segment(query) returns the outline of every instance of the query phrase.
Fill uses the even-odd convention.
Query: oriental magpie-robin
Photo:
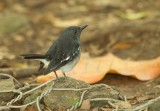
[[[77,63],[79,60],[81,51],[80,42],[80,37],[82,30],[86,28],[89,25],[85,25],[80,27],[76,26],[72,26],[65,29],[58,38],[52,45],[49,49],[46,54],[26,54],[20,55],[25,59],[39,60],[40,61],[40,65],[39,69],[40,71],[43,67],[47,68],[44,74],[47,74],[53,71],[54,71],[55,74],[58,79],[58,77],[56,71],[59,70],[61,70],[64,76],[66,77],[65,73],[73,69],[73,68]]]

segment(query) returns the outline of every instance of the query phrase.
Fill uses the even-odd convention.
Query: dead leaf
[[[29,106],[23,111],[37,111],[37,109],[33,106]]]
[[[120,101],[122,102],[114,103],[115,106],[117,106],[122,109],[128,109],[132,107],[130,103],[124,101]]]
[[[109,107],[104,107],[100,108],[102,111],[113,111],[113,109]]]
[[[11,100],[14,96],[13,90],[14,91],[15,90],[15,86],[14,83],[13,78],[8,78],[10,79],[0,79],[0,104],[4,103],[2,102],[7,102]]]
[[[92,110],[93,111],[98,111],[99,108],[97,107]]]
[[[85,100],[83,101],[81,106],[80,109],[89,110],[90,108],[90,102],[88,98],[87,100]]]
[[[137,101],[140,102],[141,102],[151,99],[151,96],[147,95],[143,95],[139,97],[136,97]]]
[[[107,73],[111,72],[127,76],[135,77],[136,78],[143,81],[148,80],[154,79],[160,75],[160,57],[151,60],[141,61],[134,61],[124,60],[117,57],[110,53],[104,56],[92,58],[82,58],[73,70],[67,73],[67,76],[69,76],[79,80],[82,80],[88,83],[95,83],[103,79]],[[42,83],[47,81],[53,78],[55,78],[55,74],[52,72],[47,75],[43,75],[38,77],[37,80],[38,83]],[[57,71],[58,76],[62,76],[63,74],[60,72],[62,71]]]
[[[1,91],[4,92],[2,91],[7,92],[13,92],[11,91],[15,90],[15,86],[14,83],[13,78],[8,78],[10,79],[1,79],[0,82],[0,91]]]
[[[135,45],[135,44],[128,42],[122,42],[115,44],[112,48],[112,50],[118,50],[126,48],[129,48],[133,46],[131,45]]]

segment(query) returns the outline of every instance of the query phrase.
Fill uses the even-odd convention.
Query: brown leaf
[[[112,48],[112,50],[117,50],[121,49],[133,47],[131,46],[135,44],[127,42],[126,42],[122,42],[115,44]]]
[[[0,80],[0,91],[1,91],[4,92],[2,91],[7,92],[11,92],[15,90],[15,86],[14,83],[13,78],[8,78],[10,79],[3,79],[5,80],[1,79]]]
[[[97,107],[92,110],[93,111],[98,111],[99,108]]]
[[[90,102],[88,98],[87,100],[85,100],[83,101],[81,106],[80,109],[82,109],[89,110],[90,108]]]
[[[29,106],[23,111],[37,111],[37,109],[33,106]]]
[[[114,103],[114,105],[119,107],[120,108],[124,109],[128,109],[132,107],[130,103],[121,101],[122,102]]]
[[[110,53],[104,56],[93,58],[82,58],[73,70],[67,73],[67,76],[69,76],[79,80],[82,80],[88,83],[95,83],[103,79],[107,73],[111,72],[127,76],[135,77],[136,78],[143,81],[148,80],[154,79],[160,75],[160,57],[156,58],[152,60],[140,61],[134,61],[124,60],[117,57]],[[52,72],[47,75],[43,76],[39,76],[37,79],[37,82],[41,83],[49,80],[53,78],[55,78],[55,76],[53,72]],[[57,71],[58,76],[62,76],[62,75],[61,71]]]

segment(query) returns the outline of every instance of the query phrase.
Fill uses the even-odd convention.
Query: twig
[[[109,101],[120,102],[121,100],[114,99],[110,98],[93,98],[95,99],[90,99],[90,101]]]
[[[24,105],[15,106],[11,105],[7,106],[0,106],[0,110],[4,110],[12,108],[17,108],[17,109],[21,108],[26,107],[35,103],[37,101],[33,101],[29,103]]]
[[[22,94],[24,95],[28,94],[44,86],[48,84],[53,81],[55,80],[54,79],[50,80],[34,88]]]
[[[11,78],[20,86],[21,86],[21,83],[17,82],[19,81],[17,80],[12,76],[8,74],[2,73],[0,73],[0,76],[5,76]]]
[[[19,93],[19,95],[15,98],[13,99],[9,102],[8,102],[6,106],[0,106],[0,110],[3,110],[13,108],[19,108],[28,107],[26,106],[31,105],[35,103],[37,104],[38,111],[41,111],[40,104],[39,106],[39,101],[47,94],[51,92],[53,90],[62,90],[60,91],[67,90],[80,91],[85,90],[81,95],[80,101],[70,109],[68,110],[71,111],[79,107],[82,103],[85,92],[90,89],[97,87],[101,87],[104,86],[108,88],[112,88],[107,85],[103,84],[99,84],[92,86],[91,86],[87,88],[76,89],[72,88],[64,88],[58,89],[60,88],[54,88],[54,89],[52,88],[54,84],[54,80],[51,80],[34,88],[23,93],[21,91],[25,89],[30,87],[29,83],[27,86],[25,86],[13,91],[14,92]],[[37,99],[31,102],[24,105],[14,106],[12,104],[20,100],[23,96],[32,92],[40,88],[45,86],[46,85],[50,83],[51,82],[53,82],[49,89],[42,92],[40,96],[37,97]],[[1,75],[9,77],[11,77],[18,83],[19,83],[15,78],[10,75],[5,74],[1,74]]]
[[[17,90],[16,90],[12,92],[16,92],[20,94],[15,98],[11,100],[11,101],[7,103],[7,106],[11,105],[11,104],[16,102],[22,98],[23,97],[23,93],[21,91]]]
[[[19,95],[15,98],[11,100],[11,101],[7,103],[7,107],[8,106],[20,100],[23,96],[32,92],[44,86],[53,81],[55,80],[51,80],[47,82],[36,87],[30,90],[25,92],[26,93],[21,93],[21,95]]]
[[[38,111],[41,111],[40,104],[39,106],[39,101],[46,95],[51,92],[54,84],[54,80],[52,84],[53,85],[49,86],[51,87],[41,93],[41,95],[37,97],[37,100],[36,100]]]
[[[38,99],[31,102],[24,105],[15,106],[11,105],[16,102],[22,98],[23,96],[32,92],[48,84],[51,82],[53,82],[52,87],[54,83],[54,80],[51,80],[34,88],[30,90],[25,92],[26,93],[22,93],[21,90],[25,88],[20,88],[17,90],[12,91],[20,94],[15,98],[13,99],[9,102],[8,102],[6,106],[0,106],[0,110],[3,110],[13,108],[20,108],[27,107],[29,105],[36,103],[37,101],[38,100],[42,99],[45,95],[52,91],[52,88],[50,88],[46,91],[41,93],[41,95],[37,97]],[[41,111],[40,109],[39,111]]]
[[[19,93],[19,95],[15,98],[13,99],[9,102],[8,102],[6,106],[0,106],[0,110],[4,110],[12,108],[23,108],[33,104],[36,103],[38,110],[39,111],[41,111],[40,104],[41,103],[39,103],[42,98],[47,94],[51,92],[52,90],[57,91],[55,90],[60,91],[83,91],[81,95],[80,101],[73,106],[72,105],[71,109],[66,110],[68,111],[73,111],[73,110],[78,108],[82,104],[85,92],[91,89],[96,87],[100,87],[104,86],[108,88],[109,88],[113,89],[111,87],[105,84],[99,84],[85,88],[78,89],[72,88],[53,88],[54,82],[54,80],[51,80],[47,82],[36,87],[34,87],[34,88],[23,93],[22,94],[22,90],[23,90],[30,87],[29,83],[27,86],[25,86],[20,88],[16,90],[10,91],[12,92]],[[33,101],[24,105],[21,105],[17,106],[11,105],[21,99],[23,96],[32,92],[47,85],[47,84],[51,83],[52,81],[52,84],[48,89],[43,91],[40,96],[37,97],[36,100]],[[145,103],[140,105],[133,108],[127,109],[118,109],[116,106],[114,110],[114,111],[118,111],[116,110],[123,111],[136,111],[141,110],[146,108],[150,105],[159,100],[160,100],[160,96],[156,98],[148,101],[148,102]],[[95,99],[90,99],[90,101],[108,101],[108,102],[110,105],[112,100],[114,102],[119,102],[122,100],[118,100],[110,98],[93,98]],[[0,75],[8,77],[13,78],[16,83],[19,84],[20,84],[15,78],[9,75],[5,74],[0,74]],[[125,101],[127,101],[126,99],[125,97]]]
[[[83,90],[83,93],[81,95],[80,101],[73,106],[69,109],[66,110],[68,111],[72,111],[76,109],[81,106],[81,105],[83,101],[84,95],[87,91],[86,89],[84,92]]]
[[[119,109],[119,111],[136,111],[141,110],[146,108],[150,105],[154,103],[159,100],[160,100],[160,96],[156,97],[158,98],[152,99],[150,100],[145,103],[130,109]]]
[[[118,111],[118,106],[114,105],[111,101],[108,101],[108,104],[116,109],[113,109],[113,111]]]

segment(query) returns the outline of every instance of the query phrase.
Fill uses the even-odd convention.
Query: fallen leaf
[[[14,83],[13,78],[8,78],[10,79],[0,79],[0,91],[3,92],[3,91],[6,92],[11,92],[15,90],[15,86]]]
[[[14,95],[13,91],[15,90],[15,86],[14,83],[13,78],[10,78],[6,79],[0,79],[0,105],[4,104],[3,103],[3,102],[7,102],[11,100],[12,98],[13,100]]]
[[[128,109],[132,107],[130,103],[129,102],[121,101],[113,104],[116,106],[117,106],[122,109]]]
[[[152,98],[150,95],[143,95],[139,97],[136,97],[136,98],[138,102],[142,102],[148,100]]]
[[[90,84],[95,83],[103,79],[107,73],[111,72],[112,73],[120,74],[122,75],[134,77],[138,79],[143,81],[148,80],[154,79],[160,75],[160,57],[151,60],[139,61],[134,61],[124,60],[117,57],[110,53],[104,56],[92,58],[82,58],[73,70],[67,73],[67,76],[90,83]],[[38,83],[42,83],[54,78],[55,78],[55,76],[54,72],[52,72],[47,75],[44,75],[40,76],[36,79]],[[58,76],[62,76],[64,75],[60,72],[62,71],[57,71]]]
[[[131,46],[136,44],[128,42],[127,42],[122,42],[115,44],[112,48],[112,50],[116,50],[119,49],[117,50],[121,49],[133,47]]]
[[[83,101],[81,106],[80,109],[89,110],[90,108],[90,102],[88,98],[87,100],[85,100]]]
[[[29,106],[23,111],[37,111],[37,109],[33,106]]]
[[[93,111],[98,111],[99,108],[97,107],[92,110]]]

